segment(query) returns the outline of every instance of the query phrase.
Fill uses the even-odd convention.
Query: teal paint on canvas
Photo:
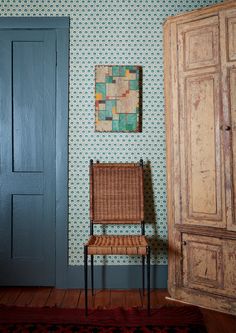
[[[138,90],[139,88],[139,84],[138,80],[130,80],[130,90]]]
[[[106,85],[103,83],[96,83],[96,93],[100,93],[102,97],[102,100],[105,100],[106,96]]]
[[[222,2],[218,0],[105,0],[46,0],[42,1],[34,0],[1,0],[0,5],[0,16],[70,16],[70,69],[69,124],[69,261],[71,265],[83,265],[83,245],[89,234],[89,197],[88,168],[90,159],[113,162],[124,162],[137,161],[142,157],[145,163],[151,163],[145,169],[145,214],[147,225],[146,230],[152,244],[152,264],[167,264],[166,180],[165,159],[165,133],[164,110],[163,77],[163,23],[167,17],[216,3]],[[142,133],[124,133],[94,132],[94,98],[95,66],[99,64],[136,64],[142,66]],[[116,265],[129,264],[140,264],[139,258],[113,256],[105,258],[107,263]],[[123,228],[118,226],[114,228],[116,233],[135,233],[140,231],[137,227],[133,226]],[[96,256],[96,264],[103,264],[105,259]],[[115,119],[112,125],[114,130],[118,127]],[[96,227],[96,231],[101,232],[100,227]],[[112,232],[108,227],[107,232]]]

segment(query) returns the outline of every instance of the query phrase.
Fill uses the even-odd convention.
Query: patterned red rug
[[[30,332],[34,333],[39,332],[57,332],[64,333],[68,332],[89,333],[206,333],[206,331],[200,311],[195,307],[188,306],[182,307],[164,307],[150,311],[152,315],[148,316],[145,310],[132,309],[126,310],[120,308],[112,310],[90,310],[88,317],[85,317],[83,310],[75,309],[48,308],[12,307],[2,306],[0,309],[0,333],[20,332],[25,333]]]

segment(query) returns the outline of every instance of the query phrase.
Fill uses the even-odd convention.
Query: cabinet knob
[[[186,241],[182,241],[182,243],[184,246],[188,244],[187,243]]]
[[[221,125],[220,128],[221,130],[230,131],[231,130],[231,126],[227,125]]]

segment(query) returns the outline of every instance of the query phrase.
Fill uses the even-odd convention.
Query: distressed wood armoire
[[[167,144],[167,175],[169,254],[168,288],[171,298],[228,313],[236,314],[236,1],[226,1],[220,4],[173,17],[168,18],[164,25],[165,96]]]

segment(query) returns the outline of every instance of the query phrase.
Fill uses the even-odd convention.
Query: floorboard
[[[110,290],[97,290],[99,291],[95,291],[94,298],[94,308],[99,309],[110,309],[111,307],[111,305]]]
[[[31,287],[27,288],[21,288],[20,292],[14,303],[15,306],[28,306],[31,302],[34,296],[34,294],[36,290],[35,288],[30,288]]]
[[[9,288],[1,288],[2,294],[0,301],[0,304],[7,305],[5,306],[10,306],[15,305],[15,300],[16,302],[17,297],[19,297],[21,290],[21,288],[17,287],[13,287]]]
[[[51,288],[45,287],[47,288],[42,287],[38,287],[40,288],[36,289],[34,293],[31,301],[29,305],[31,307],[42,307],[46,304],[48,299],[51,292]]]
[[[0,288],[0,305],[13,306],[11,305],[20,306],[40,307],[47,306],[51,307],[76,308],[84,308],[85,300],[84,290],[76,289],[60,289],[40,287],[31,288],[31,287],[26,288],[16,287],[9,287],[5,288]],[[147,296],[142,294],[142,290],[96,290],[93,297],[90,289],[88,295],[88,307],[91,309],[99,308],[108,309],[119,307],[128,308],[133,307],[146,308],[147,300]],[[209,333],[236,333],[236,316],[229,315],[205,309],[200,309],[203,315],[206,326]],[[161,290],[151,290],[151,308],[157,308],[164,305],[183,306],[181,302],[176,302],[165,300],[169,293],[165,290]]]
[[[80,296],[78,304],[78,308],[83,309],[85,308],[85,295],[84,290],[82,290]],[[92,297],[92,294],[90,289],[88,292],[88,308],[93,309],[94,309],[94,297]]]
[[[111,308],[115,308],[120,307],[125,308],[126,304],[126,293],[122,292],[124,291],[116,290],[111,290],[110,296],[111,298]]]
[[[205,309],[201,309],[206,327],[207,327],[208,333],[236,333],[236,316],[229,315]]]
[[[127,308],[136,307],[142,307],[142,302],[140,290],[128,290],[130,291],[126,291],[126,303],[125,307]]]
[[[160,304],[158,303],[157,296],[157,292],[158,294],[157,290],[151,290],[150,295],[150,304],[151,308],[158,308]],[[142,290],[141,292],[142,306],[143,308],[147,308],[147,293],[145,292],[144,296]],[[162,304],[164,304],[163,302]]]
[[[81,293],[81,290],[75,289],[69,289],[67,290],[66,290],[62,305],[63,308],[77,308],[78,306]]]
[[[63,302],[66,290],[62,289],[54,289],[54,287],[51,291],[49,296],[46,302],[45,306],[52,307],[62,307]]]

